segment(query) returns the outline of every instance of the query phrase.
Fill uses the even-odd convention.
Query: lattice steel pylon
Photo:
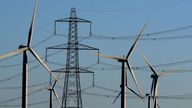
[[[67,50],[66,66],[67,67],[52,71],[53,72],[61,72],[65,73],[64,85],[63,92],[62,103],[61,108],[82,108],[82,99],[81,90],[80,77],[80,73],[94,73],[88,70],[79,68],[79,50],[97,50],[99,54],[99,49],[78,43],[78,26],[77,24],[78,22],[83,23],[90,23],[90,34],[91,32],[91,21],[86,20],[81,18],[79,18],[76,16],[76,12],[75,8],[71,8],[71,10],[70,17],[57,20],[55,20],[55,35],[56,33],[56,23],[59,22],[69,22],[68,41],[68,43],[66,44],[58,45],[46,48],[46,50],[51,49],[63,49]]]

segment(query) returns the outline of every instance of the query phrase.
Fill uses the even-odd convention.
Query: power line
[[[32,48],[38,47],[40,45],[46,42],[55,36],[53,34],[44,39],[34,45],[33,46]],[[16,54],[16,55],[8,57],[8,58],[1,59],[0,62],[6,61],[11,59],[21,54]],[[3,66],[0,66],[1,68],[8,67],[12,67],[20,65],[20,62],[19,64],[15,64]]]
[[[161,99],[176,100],[191,100],[192,98],[192,97],[186,96],[177,96],[174,95],[170,96],[159,96],[156,98]],[[93,96],[99,97],[110,98],[115,98],[116,96],[117,95],[106,94],[96,93],[86,92],[82,92],[83,94]],[[128,99],[138,99],[138,97],[134,96],[128,96],[130,95],[126,96]],[[147,99],[148,97],[147,96],[143,97]]]
[[[116,70],[122,68],[118,65],[111,64],[109,63],[105,63],[100,60],[99,63],[96,64],[99,65],[108,66],[106,67],[93,67],[97,65],[95,65],[91,67],[90,68],[90,69],[95,70]],[[179,65],[183,64],[187,64],[192,63],[192,60],[184,60],[180,61],[172,62],[160,64],[151,65],[154,67],[166,67]],[[148,69],[148,66],[133,66],[132,69],[137,70],[144,70]],[[192,69],[175,69],[175,71],[189,71]],[[164,71],[166,71],[165,69]]]
[[[161,99],[172,100],[191,100],[192,98],[192,97],[177,97],[173,95],[174,96],[158,96],[157,98]],[[87,95],[97,97],[110,98],[114,98],[117,96],[113,95],[109,94],[109,95],[97,93],[83,92],[81,92],[85,95]],[[41,101],[27,104],[30,106],[34,106],[48,103],[50,101],[48,100],[45,100]],[[1,107],[10,107],[8,108],[13,107],[19,107],[22,105],[17,104],[13,105],[7,104],[0,104]],[[136,99],[139,97],[133,96],[127,96],[127,99]],[[147,98],[146,95],[144,98],[148,99]],[[56,101],[56,99],[53,99],[53,101]],[[62,97],[59,97],[60,100]]]
[[[0,105],[2,102],[3,104],[6,103],[12,102],[22,98],[20,95],[19,97],[17,97],[10,99],[2,101],[0,101]],[[48,87],[46,86],[43,87],[32,92],[28,94],[28,96],[32,95],[36,93],[45,89],[45,87]]]
[[[49,84],[49,81],[47,81],[45,82],[39,83],[27,86],[29,87],[27,88],[34,88],[48,84]],[[10,90],[21,89],[23,87],[19,86],[14,86],[16,87],[12,86],[10,87],[0,87],[0,89]],[[60,80],[64,79],[64,77],[63,77],[58,80]],[[54,81],[53,79],[52,81]]]
[[[32,84],[34,85],[29,85],[28,88],[34,88],[44,85],[48,84],[50,82],[42,82],[44,83]],[[21,89],[23,87],[17,86],[19,87],[0,87],[0,89],[13,90],[17,89]]]
[[[116,12],[122,12],[131,11],[135,11],[147,9],[156,8],[168,6],[173,5],[179,4],[190,1],[191,0],[178,0],[176,1],[170,1],[165,3],[159,4],[151,5],[144,7],[131,8],[127,9],[80,9],[81,11],[92,12],[109,13]]]
[[[38,33],[49,26],[54,22],[51,21],[46,24],[38,28],[37,29],[36,31],[35,29],[35,33]],[[14,41],[15,43],[15,40],[21,39],[25,37],[26,37],[26,35],[22,35],[18,37],[13,40],[9,40],[9,43],[13,43],[10,41]],[[13,38],[12,37],[12,39],[13,39]],[[4,40],[4,42],[5,42],[5,41]]]
[[[16,64],[3,65],[0,66],[0,68],[5,68],[16,67],[22,65],[22,63],[14,63]],[[63,50],[58,50],[56,51],[51,53],[46,56],[49,57],[50,57],[57,54],[61,52]],[[36,61],[35,59],[32,60],[27,63],[32,63]],[[44,57],[40,57],[43,59],[45,59],[45,55]],[[0,60],[0,62],[1,62],[1,61]]]
[[[21,73],[18,73],[18,74],[11,76],[7,78],[2,79],[1,78],[0,83],[3,83],[7,81],[11,80],[20,76],[21,76]]]
[[[5,82],[16,78],[22,75],[22,73],[17,73],[19,74],[16,74],[12,76],[5,78],[0,80],[0,83],[4,83]],[[28,70],[31,70],[29,72],[34,70],[38,68],[40,65],[35,65],[37,66],[34,66]]]
[[[154,40],[168,40],[179,39],[192,38],[192,34],[187,35],[173,36],[157,37],[152,37],[155,36],[165,34],[177,32],[187,30],[192,29],[192,25],[188,25],[190,26],[186,26],[172,29],[165,30],[156,32],[154,32],[143,34],[141,40],[149,41],[149,40],[153,41]],[[81,36],[78,38],[82,38],[82,41],[88,39],[106,40],[121,40],[130,39],[132,39],[130,40],[135,39],[136,35],[128,36],[115,36],[105,35],[93,34],[90,36]],[[59,34],[54,35],[57,36],[67,37],[69,35]]]
[[[115,70],[120,69],[120,66],[112,64],[101,62],[97,64],[92,65],[94,66],[89,67],[89,69],[96,70]],[[181,61],[174,62],[161,64],[152,65],[155,67],[164,67],[173,66],[177,65],[184,64],[192,63],[192,60],[185,60]],[[22,74],[20,73],[15,75],[14,75],[7,78],[1,79],[0,82],[1,83],[8,81],[20,76]],[[166,71],[164,72],[171,71],[178,71],[176,72],[180,71],[191,72],[191,69],[176,69],[174,70],[160,70],[162,71]],[[132,67],[133,69],[138,70],[145,70],[149,68],[146,66],[138,66],[136,67]],[[56,65],[60,65],[63,66],[64,64],[57,63],[49,61],[48,62],[48,63]],[[100,64],[102,65],[111,66],[109,67],[93,67]],[[37,68],[38,68],[39,65],[37,65],[33,67],[29,70],[31,71]],[[54,53],[53,53],[48,56],[50,56],[54,55]],[[87,67],[83,67],[81,68],[85,68]],[[14,64],[17,65],[19,64]]]
[[[161,99],[176,100],[191,100],[192,98],[192,93],[188,94],[184,94],[174,95],[158,96],[157,98]],[[88,92],[84,92],[87,90],[96,86],[90,86],[88,87],[87,87],[83,89],[82,88],[82,92],[85,96],[86,95],[97,97],[110,98],[115,98],[116,96],[117,95],[107,94],[98,93]],[[15,97],[17,98],[13,98],[5,101],[0,102],[0,106],[3,107],[20,107],[20,105],[16,104],[15,105],[5,104],[6,103],[15,101],[21,98],[22,97]],[[45,100],[41,101],[33,103],[30,103],[27,105],[32,106],[44,104],[49,102],[49,100]],[[95,88],[99,87],[98,88],[109,91],[113,91],[117,92],[118,91],[114,90],[100,86],[98,86]],[[45,89],[46,86],[30,93],[28,94],[31,95]],[[130,95],[129,95],[125,98],[130,99],[137,99],[138,97]],[[147,98],[147,96],[144,96],[144,98]],[[60,100],[63,97],[59,97]],[[53,99],[54,101],[57,99]]]
[[[53,33],[52,35],[51,35],[39,42],[34,45],[33,44],[33,48],[37,47],[42,44],[49,40],[55,36]]]
[[[20,73],[16,74],[12,76],[2,79],[0,79],[0,83],[5,83],[3,82],[9,81],[18,77],[22,75],[23,74]],[[5,68],[10,67],[8,68],[13,67],[21,65],[21,63],[16,63],[18,64],[5,65],[0,68]],[[57,51],[56,51],[52,53],[49,54],[48,57],[51,56],[52,56],[62,51],[63,50],[59,50]],[[40,65],[37,65],[29,69],[29,73],[30,72],[38,68]],[[34,60],[30,61],[28,62],[30,63],[36,61]],[[41,57],[44,58],[46,57]],[[10,86],[9,88],[11,88]]]
[[[168,40],[174,40],[179,39],[192,38],[192,34],[188,34],[190,35],[175,36],[161,37],[143,37],[139,40],[146,41],[153,41]],[[131,40],[135,39],[135,36],[122,36],[116,37],[118,36],[114,37],[116,36],[105,36],[99,35],[95,35],[91,37],[87,37],[87,39],[93,39],[97,40],[95,39],[100,40],[125,40],[123,41]],[[145,34],[143,35],[148,35],[146,34]]]
[[[28,106],[35,106],[48,103],[51,101],[48,100],[44,100],[42,101],[31,103],[29,103]],[[1,107],[21,107],[21,105],[19,104],[12,105],[8,104],[0,104]],[[56,99],[53,99],[53,101],[56,101]],[[60,100],[62,97],[59,97]]]
[[[118,65],[116,65],[108,63],[101,62],[101,61],[100,59],[99,63],[96,63],[92,65],[87,67],[83,66],[81,66],[82,69],[86,69],[97,70],[117,70],[122,68]],[[166,67],[179,65],[192,63],[192,60],[184,60],[182,61],[171,62],[169,63],[157,64],[151,65],[154,67]],[[133,66],[132,69],[137,70],[147,70],[148,68],[148,66]],[[181,71],[190,72],[192,69],[181,69],[167,70],[163,70],[163,69],[160,71],[178,71],[176,72]],[[46,62],[53,65],[62,66],[66,65],[64,64],[58,63],[51,61]],[[95,67],[98,65],[104,65],[101,67]]]
[[[169,37],[171,36],[167,37],[151,37],[153,36],[163,34],[170,33],[178,31],[186,30],[188,29],[192,29],[192,25],[188,25],[190,26],[179,27],[179,28],[172,29],[156,32],[155,32],[144,34],[143,35],[141,39],[142,40],[168,40],[177,39],[192,38],[192,33],[191,35],[175,36]],[[117,40],[133,39],[135,39],[135,35],[133,36],[112,36],[96,35],[95,33],[95,35],[83,37],[79,37],[79,38],[83,38],[83,40],[87,38],[88,39],[102,39]],[[34,47],[36,47],[44,43],[56,35],[50,35],[50,36],[44,39],[38,43],[33,46]],[[15,64],[0,66],[0,68],[11,67],[17,66],[21,64],[20,62],[19,64]],[[8,60],[16,56],[12,56],[10,57],[9,57],[5,59],[0,60],[0,62]],[[57,36],[59,35],[67,37],[69,35],[56,34]]]
[[[9,107],[17,107],[21,105],[3,105],[3,104],[15,101],[19,99],[21,99],[21,97],[17,97],[3,101],[0,101],[0,106]],[[44,86],[43,87],[36,90],[28,94],[28,96],[32,95],[36,93],[45,89],[48,85]],[[50,102],[46,100],[47,101],[43,101],[35,103],[29,104],[30,106],[35,105],[46,103]],[[83,91],[87,90],[91,88],[92,88],[92,86],[88,86],[90,87],[87,87],[81,90]],[[46,83],[47,83],[47,82],[46,81]]]

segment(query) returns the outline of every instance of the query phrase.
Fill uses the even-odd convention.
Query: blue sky
[[[191,6],[192,0],[137,0],[131,1],[123,0],[119,1],[113,0],[108,1],[102,0],[95,1],[91,0],[78,1],[76,0],[51,0],[47,1],[43,0],[39,0],[36,18],[34,35],[32,44],[37,53],[43,58],[45,55],[45,47],[62,44],[67,42],[67,37],[62,35],[53,36],[53,20],[64,18],[69,16],[71,7],[75,7],[77,12],[78,17],[93,21],[92,32],[93,36],[84,40],[81,38],[89,35],[89,25],[85,24],[79,24],[79,39],[82,44],[89,45],[100,49],[100,52],[104,54],[122,56],[126,54],[133,40],[128,37],[135,36],[147,21],[148,25],[144,33],[149,35],[142,38],[131,57],[131,63],[133,67],[141,66],[145,65],[143,61],[138,53],[137,49],[140,49],[148,57],[151,64],[160,64],[175,63],[177,64],[154,67],[158,70],[175,69],[187,69],[191,70],[191,40],[192,42],[191,33],[192,17],[191,12],[192,8]],[[33,0],[28,1],[24,0],[0,0],[0,12],[1,16],[0,25],[1,30],[0,31],[1,38],[0,43],[0,55],[15,49],[21,44],[26,44],[27,36],[33,8],[34,2]],[[82,94],[83,98],[83,104],[84,108],[91,107],[95,108],[99,107],[102,108],[107,107],[114,108],[120,106],[120,98],[114,105],[112,103],[118,93],[113,91],[99,88],[98,86],[106,87],[112,90],[120,90],[119,86],[120,82],[120,64],[115,61],[102,58],[100,58],[100,63],[90,68],[90,70],[95,72],[95,82],[97,86],[84,91]],[[19,75],[21,72],[21,63],[22,56],[20,55],[0,61],[0,106],[3,108],[7,108],[6,105],[20,105],[21,99],[17,99],[17,97],[21,96],[21,76]],[[192,92],[192,88],[190,85],[192,72],[188,71],[180,71],[180,73],[172,73],[165,77],[160,78],[158,92],[160,96],[175,96],[180,95],[184,97],[188,96],[191,97]],[[36,86],[40,83],[49,81],[49,77],[45,70],[40,66],[36,68],[30,69],[39,64],[33,61],[30,65],[29,85],[37,85],[28,89],[30,93],[37,90],[46,85]],[[159,98],[159,105],[163,108],[169,107],[180,108],[180,107],[191,108],[191,103],[189,99],[163,98]],[[142,89],[143,94],[149,91],[151,82],[150,74],[150,70],[148,68],[141,70],[135,69],[135,74],[136,74]],[[98,62],[92,51],[80,51],[80,67],[88,67]],[[29,96],[29,103],[34,103],[48,100],[49,94],[48,90],[41,90]],[[133,98],[128,98],[127,103],[127,107],[147,108],[147,104],[143,104],[141,100]],[[66,51],[62,51],[49,58],[50,61],[65,64]],[[88,74],[86,75],[81,75],[82,89],[92,85],[92,76]],[[59,33],[66,35],[67,33],[68,23],[59,26]],[[57,93],[62,97],[62,91],[63,83],[60,83],[56,89]],[[31,108],[44,107],[48,107],[48,103],[29,106]],[[135,89],[132,78],[128,74],[129,86]],[[61,66],[48,63],[51,69],[59,69]],[[175,31],[155,34],[150,34],[162,31],[173,30],[171,29],[176,29]],[[105,96],[94,96],[93,93],[109,95],[109,97]],[[110,69],[115,67],[113,66],[103,65],[106,64],[116,65],[119,69]],[[54,102],[54,106],[59,108],[58,102]],[[115,37],[118,39],[109,39],[109,37]],[[133,96],[134,95],[128,91],[129,96]],[[3,101],[13,99],[13,101],[7,102]],[[30,55],[30,60],[35,59]],[[178,38],[168,38],[166,37],[180,37]],[[148,38],[154,38],[157,40],[151,40]],[[177,63],[181,61],[186,61],[188,62]],[[182,38],[185,36],[190,36],[187,38]],[[121,36],[125,36],[124,40]],[[177,28],[187,27],[182,29]],[[84,59],[88,57],[91,59]],[[18,74],[15,78],[14,76]]]

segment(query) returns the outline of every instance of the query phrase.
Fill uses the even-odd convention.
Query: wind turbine
[[[3,55],[0,55],[0,59],[1,59],[11,56],[18,54],[23,53],[23,67],[22,71],[23,69],[22,78],[22,108],[27,108],[28,102],[28,95],[27,97],[28,91],[28,51],[40,62],[49,73],[53,76],[56,81],[58,79],[52,74],[50,69],[48,67],[39,56],[31,47],[32,38],[34,29],[34,22],[36,13],[37,5],[37,0],[35,0],[34,10],[33,11],[32,18],[28,34],[28,41],[26,46],[24,45],[20,45],[18,49],[15,50],[10,52]]]
[[[151,76],[152,80],[151,89],[150,94],[146,94],[147,97],[148,95],[148,108],[150,108],[151,104],[150,101],[151,103],[151,96],[153,100],[153,108],[158,108],[156,107],[160,108],[160,107],[157,102],[157,95],[158,85],[159,77],[164,76],[168,74],[167,72],[163,72],[158,74],[152,66],[148,61],[146,57],[140,52],[140,53],[142,56],[144,60],[149,67],[152,72]]]
[[[122,70],[121,79],[121,83],[120,88],[121,86],[121,91],[117,97],[116,98],[114,102],[118,99],[117,98],[121,95],[121,108],[126,108],[126,87],[130,90],[135,94],[141,98],[142,98],[141,90],[140,90],[137,80],[133,71],[129,62],[129,58],[136,45],[137,42],[141,36],[147,24],[146,23],[138,35],[136,39],[129,50],[127,55],[126,57],[122,57],[108,56],[99,54],[99,56],[100,56],[111,59],[116,60],[122,64],[121,68]],[[125,69],[126,69],[125,65],[126,67],[126,64],[134,81],[136,86],[139,93],[138,95],[135,91],[134,91],[128,87],[127,82],[127,77],[126,73],[127,74]]]
[[[53,86],[51,86],[51,75],[50,77],[50,87],[48,89],[50,92],[50,108],[52,108],[52,102],[53,99],[52,96],[53,93],[55,97],[59,104],[61,105],[61,103],[57,94],[54,89],[55,86],[58,80],[55,80],[53,84]],[[60,75],[60,72],[57,78],[58,79]]]

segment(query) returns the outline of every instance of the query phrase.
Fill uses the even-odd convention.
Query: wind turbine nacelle
[[[24,48],[27,46],[21,45],[20,44],[19,49]]]
[[[151,78],[156,79],[158,79],[158,75],[154,74],[153,75],[152,73]]]

